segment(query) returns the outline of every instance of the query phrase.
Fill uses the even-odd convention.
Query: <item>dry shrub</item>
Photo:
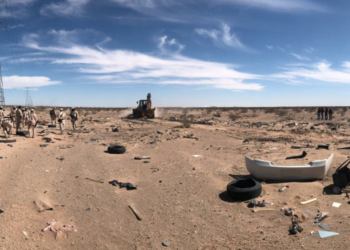
[[[214,113],[213,116],[216,117],[221,117],[221,112],[218,111]]]
[[[232,113],[231,114],[230,112],[229,117],[232,121],[236,121],[239,117],[240,119],[240,116],[236,114]]]
[[[242,108],[241,110],[240,108],[240,113],[247,113],[248,112],[248,108]]]
[[[208,108],[207,107],[206,112],[208,115],[213,111],[212,108]]]
[[[278,110],[274,113],[277,113],[275,114],[282,117],[287,116],[288,113],[287,110],[285,110],[281,109],[283,110]]]
[[[340,111],[340,114],[343,118],[344,117],[348,109],[347,107],[342,107]]]
[[[294,111],[296,113],[300,113],[304,110],[302,108],[298,107],[299,108],[294,108],[293,112]]]
[[[181,122],[184,128],[190,128],[192,123],[193,123],[193,116],[189,117],[185,116],[187,115],[182,115],[180,118],[180,122]]]
[[[264,110],[266,114],[269,114],[276,113],[277,109],[275,108],[267,108]]]

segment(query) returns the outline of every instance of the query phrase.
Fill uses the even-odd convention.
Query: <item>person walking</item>
[[[13,108],[10,113],[10,119],[13,124],[15,124],[15,119],[16,121],[15,117],[16,119],[16,107],[13,107]]]
[[[23,117],[22,107],[20,106],[19,106],[16,112],[16,135],[17,133],[20,129],[22,129]]]
[[[321,109],[319,106],[317,113],[317,119],[320,120],[321,113]]]
[[[324,117],[325,109],[322,107],[321,110],[321,118],[323,121]]]
[[[37,117],[34,110],[32,109],[31,108],[30,114],[28,118],[28,126],[29,138],[31,134],[31,129],[32,131],[32,138],[34,138],[35,134],[35,129],[37,125]]]
[[[328,113],[329,111],[327,107],[325,109],[325,120],[328,120]]]
[[[62,108],[61,107],[60,112],[58,116],[58,122],[60,127],[61,133],[62,135],[65,128],[65,123],[66,115]]]
[[[24,106],[23,111],[23,120],[22,127],[24,127],[28,125],[28,121],[30,113],[30,111],[26,108]]]
[[[56,113],[55,108],[54,108],[50,110],[50,116],[52,125],[56,125],[56,120],[57,116]]]
[[[71,111],[70,115],[72,124],[73,130],[76,130],[77,126],[77,124],[76,124],[79,117],[78,113],[75,109],[74,106],[71,110]]]
[[[332,108],[329,108],[328,113],[329,111],[329,120],[332,120],[333,118],[333,112]]]

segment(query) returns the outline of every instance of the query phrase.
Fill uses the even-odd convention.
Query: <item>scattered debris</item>
[[[281,210],[284,216],[294,216],[294,212],[292,208],[285,209],[284,206]]]
[[[292,220],[292,224],[289,229],[289,233],[292,235],[298,234],[297,233],[297,232],[301,233],[303,230],[302,226],[301,228],[297,221],[297,216],[295,215],[293,215]]]
[[[44,202],[42,201],[33,201],[33,202],[39,213],[44,212],[48,210],[48,211],[52,211],[53,209],[53,208]]]
[[[126,188],[128,190],[134,190],[138,188],[134,186],[134,185],[130,183],[126,183],[118,182],[117,180],[113,180],[108,183],[114,186],[119,186],[119,188]]]
[[[265,207],[269,205],[273,205],[273,203],[266,203],[266,202],[264,199],[262,202],[258,201],[258,202],[254,199],[250,201],[248,205],[249,208],[261,207]]]
[[[339,208],[341,205],[341,203],[333,202],[332,207],[334,207]]]
[[[0,209],[0,214],[3,213],[4,213],[4,211]]]
[[[85,178],[85,179],[95,182],[102,183],[103,185],[104,182],[100,180],[97,180],[89,178]]]
[[[275,211],[275,209],[263,208],[259,209],[255,209],[251,210],[254,212],[265,211]]]
[[[287,186],[285,186],[279,189],[279,192],[283,192],[286,188],[289,188],[288,184]]]
[[[170,243],[167,241],[163,241],[162,244],[163,246],[168,247]]]
[[[136,160],[142,160],[147,159],[151,159],[151,157],[149,156],[138,156],[133,158]]]
[[[302,205],[303,205],[313,202],[317,200],[317,198],[315,198],[302,202],[299,203]]]
[[[308,143],[306,146],[291,146],[292,149],[301,149],[306,148],[310,149],[314,148],[314,146],[310,146]]]
[[[332,236],[336,236],[340,234],[336,232],[322,231],[318,231],[318,233],[321,239],[322,238],[327,238]]]
[[[304,165],[287,166],[283,165],[275,165],[269,161],[261,160],[253,160],[248,157],[245,157],[246,167],[249,173],[257,179],[261,180],[276,181],[296,181],[309,180],[322,179],[327,173],[330,167],[333,160],[333,153],[328,159],[320,160],[316,160]]]
[[[324,219],[329,217],[329,213],[325,212],[321,212],[323,213],[318,213],[315,218],[314,223],[314,225],[319,223]]]
[[[297,159],[304,158],[307,154],[304,150],[302,154],[303,155],[295,156],[287,157],[286,160],[291,159]]]
[[[46,147],[50,144],[41,144],[38,146],[42,147]]]
[[[45,232],[50,229],[50,231],[55,232],[64,232],[62,231],[71,232],[77,232],[77,228],[76,230],[73,225],[63,225],[63,228],[54,228],[54,225],[58,222],[55,220],[51,220],[53,221],[46,223],[49,225],[41,230],[44,232]]]
[[[189,135],[182,136],[184,137],[182,138],[192,139],[199,140],[199,138],[193,136],[195,135],[191,134]]]
[[[305,210],[304,213],[306,215],[310,215],[310,216],[314,214],[308,210]]]
[[[329,145],[317,145],[319,146],[315,149],[325,149],[329,150]]]
[[[135,215],[138,220],[141,221],[142,219],[140,215],[138,213],[134,208],[134,206],[133,208],[130,204],[128,207],[130,208]]]
[[[201,155],[192,155],[192,157],[197,158]]]
[[[320,223],[319,226],[320,227],[325,230],[328,230],[329,226],[328,225],[324,225]]]
[[[52,142],[52,139],[50,138],[45,137],[42,139],[46,141],[46,143],[48,143]]]
[[[119,132],[119,129],[117,128],[112,128],[112,132]]]

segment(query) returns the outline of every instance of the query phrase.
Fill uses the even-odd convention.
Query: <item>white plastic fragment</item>
[[[201,155],[192,155],[192,157],[197,158]]]
[[[335,207],[339,208],[341,205],[341,203],[333,202],[332,206]]]

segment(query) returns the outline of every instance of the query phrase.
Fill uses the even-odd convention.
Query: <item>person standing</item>
[[[35,129],[37,125],[37,117],[34,110],[32,109],[31,108],[30,114],[28,118],[28,126],[29,138],[30,136],[30,132],[32,129],[32,137],[33,139],[35,135],[34,132],[35,134]]]
[[[327,107],[325,109],[325,120],[328,120],[328,113],[329,111]]]
[[[317,113],[317,119],[320,120],[321,113],[321,109],[319,106]]]
[[[329,120],[332,120],[333,118],[333,112],[332,108],[329,108],[329,112],[328,110],[329,114]]]
[[[13,124],[15,124],[16,112],[16,107],[13,107],[13,108],[10,113],[10,119]]]
[[[61,107],[60,112],[58,116],[58,122],[60,127],[61,133],[62,135],[65,128],[65,123],[66,115],[62,108]]]
[[[321,118],[323,121],[324,117],[325,109],[322,107],[321,110]]]
[[[73,130],[76,130],[77,126],[77,124],[76,124],[79,117],[78,113],[75,109],[74,106],[71,110],[71,111],[70,115],[72,124]]]
[[[55,108],[54,108],[50,110],[50,116],[52,125],[56,125],[56,120],[57,116],[56,113]]]
[[[26,127],[24,126],[28,125],[28,120],[30,113],[30,111],[26,108],[24,106],[23,111],[23,120],[22,127]]]
[[[2,106],[0,106],[0,125],[2,121],[3,120],[5,115],[4,116],[4,111]]]
[[[17,133],[20,129],[22,129],[23,115],[22,108],[23,107],[19,106],[16,112],[16,135]]]

